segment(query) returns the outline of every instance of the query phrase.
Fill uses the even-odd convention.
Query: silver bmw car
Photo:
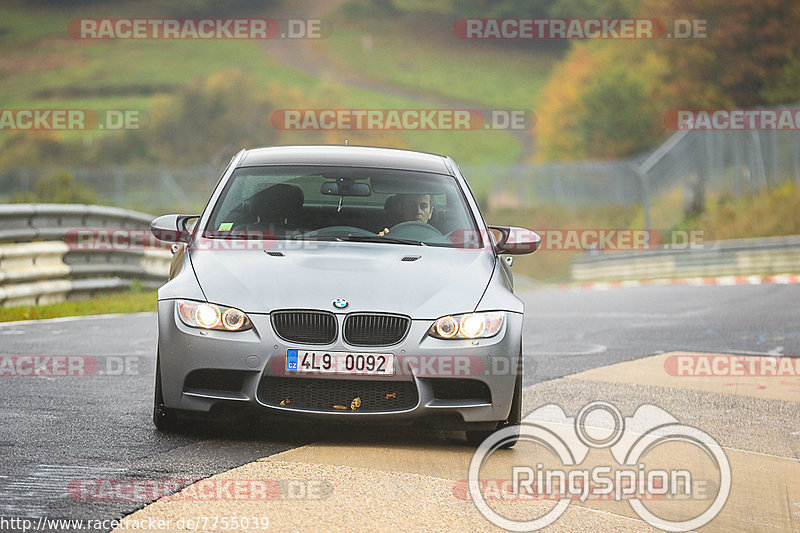
[[[286,146],[243,150],[233,157],[201,215],[165,215],[152,221],[151,230],[158,239],[171,243],[174,254],[169,281],[158,291],[158,350],[153,419],[159,430],[178,430],[187,414],[205,414],[223,405],[244,404],[278,415],[366,423],[389,422],[431,422],[439,427],[466,430],[469,442],[480,442],[494,430],[518,423],[521,415],[523,303],[514,295],[509,254],[531,253],[539,246],[539,235],[523,228],[487,226],[457,164],[449,157],[403,150],[350,146]]]

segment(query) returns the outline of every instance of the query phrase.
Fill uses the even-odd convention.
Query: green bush
[[[75,203],[92,204],[97,202],[97,194],[83,184],[76,182],[74,176],[65,170],[61,170],[43,176],[37,180],[32,191],[26,191],[12,196],[12,202],[17,203]]]
[[[630,155],[646,150],[659,141],[659,133],[653,125],[658,123],[659,116],[658,109],[649,96],[644,82],[630,74],[628,66],[615,68],[592,80],[579,97],[581,108],[586,111],[577,118],[577,134],[581,144],[578,149],[592,158],[610,158]]]

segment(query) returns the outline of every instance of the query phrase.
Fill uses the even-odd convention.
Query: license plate
[[[328,374],[375,375],[394,375],[394,354],[311,351],[288,349],[286,360],[286,370],[290,372]]]

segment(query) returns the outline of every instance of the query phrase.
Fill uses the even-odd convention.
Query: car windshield
[[[203,236],[210,238],[347,241],[456,247],[473,247],[480,244],[480,234],[455,177],[440,174],[405,170],[345,167],[297,166],[238,168],[228,181],[212,212]]]

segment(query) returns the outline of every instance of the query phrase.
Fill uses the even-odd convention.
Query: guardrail
[[[127,249],[78,247],[69,245],[64,238],[71,232],[82,229],[125,230],[147,230],[154,216],[143,213],[113,207],[73,204],[0,204],[0,306],[36,305],[89,296],[95,293],[129,288],[135,281],[149,288],[158,287],[168,279],[170,251],[162,249],[135,248]]]
[[[611,252],[576,257],[572,263],[572,278],[576,281],[613,281],[701,277],[712,276],[745,276],[749,275],[795,273],[800,272],[800,236],[786,236],[718,241],[712,248],[703,249],[655,250],[632,252]]]
[[[168,279],[171,253],[164,249],[134,248],[130,249],[78,247],[69,245],[64,238],[71,232],[81,229],[133,230],[147,231],[153,215],[111,207],[69,204],[0,204],[0,306],[35,305],[88,296],[95,293],[129,288],[135,281],[149,288],[158,287]],[[631,252],[609,252],[575,258],[572,264],[572,276],[575,281],[604,281],[794,273],[800,272],[800,236],[789,236],[721,241],[709,249],[658,250]]]

